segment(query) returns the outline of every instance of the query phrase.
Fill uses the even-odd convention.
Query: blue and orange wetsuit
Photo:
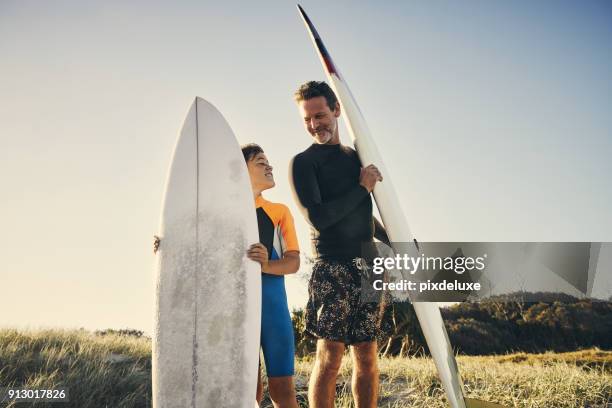
[[[284,276],[262,273],[262,305],[261,344],[268,377],[292,376],[294,372],[294,335],[288,307],[284,281]],[[270,260],[280,260],[286,251],[299,251],[293,218],[288,208],[284,204],[270,202],[259,196],[255,200],[257,214],[260,242],[267,248]]]

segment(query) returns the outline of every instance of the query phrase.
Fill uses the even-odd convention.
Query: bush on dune
[[[451,343],[459,353],[471,355],[502,354],[521,351],[532,353],[538,353],[550,350],[561,352],[596,347],[606,350],[612,349],[612,302],[595,301],[588,299],[578,299],[565,294],[543,293],[520,293],[511,295],[501,296],[474,303],[460,303],[441,310]],[[429,352],[411,303],[394,303],[388,307],[385,316],[382,335],[379,342],[381,353],[385,355],[408,355]],[[293,319],[298,355],[304,356],[314,352],[315,344],[304,332],[303,310],[293,312]]]

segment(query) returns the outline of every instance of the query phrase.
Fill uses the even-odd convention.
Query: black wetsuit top
[[[350,259],[361,256],[361,243],[373,241],[375,225],[372,213],[372,201],[368,190],[359,184],[361,164],[356,152],[351,148],[341,145],[325,145],[313,144],[303,152],[295,156],[290,166],[290,181],[300,209],[311,225],[313,252],[317,258],[343,260]]]

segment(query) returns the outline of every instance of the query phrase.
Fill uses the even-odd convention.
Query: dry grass
[[[32,389],[59,388],[63,385],[69,389],[69,402],[49,404],[11,403],[5,407],[24,408],[28,406],[75,408],[111,407],[115,408],[150,407],[151,383],[151,352],[150,343],[147,339],[115,335],[97,336],[86,331],[65,330],[20,331],[9,329],[0,329],[0,385],[7,387],[16,387]]]
[[[63,385],[70,389],[70,402],[52,405],[63,408],[97,408],[106,406],[115,408],[150,407],[151,384],[150,339],[115,335],[97,336],[85,331],[46,330],[42,331],[22,331],[0,328],[0,385],[33,388],[51,388]],[[511,407],[556,408],[575,407],[603,408],[612,407],[612,352],[594,349],[569,353],[526,354],[520,353],[510,355],[477,357],[461,356],[458,361],[464,382],[467,396],[495,402]],[[385,358],[380,360],[381,389],[379,407],[437,408],[447,406],[432,360],[425,358]],[[345,356],[337,383],[336,407],[347,408],[353,406],[350,390],[351,360]],[[306,387],[312,364],[311,357],[296,361],[296,380],[301,407],[306,407]],[[19,408],[32,405],[21,403],[6,406]]]
[[[612,407],[612,352],[594,349],[569,353],[552,353],[533,355],[522,353],[503,356],[459,356],[458,362],[465,388],[466,396],[499,403],[507,407],[554,408],[578,407],[601,408]],[[381,385],[378,407],[403,408],[425,408],[448,407],[432,360],[427,358],[383,358],[379,362]],[[350,395],[351,361],[347,354],[344,359],[337,383],[336,407],[346,408],[354,406]],[[311,359],[303,359],[296,365],[296,379],[300,401],[305,400],[306,384],[312,365]]]

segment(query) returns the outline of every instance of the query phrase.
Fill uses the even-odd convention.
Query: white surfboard
[[[410,256],[418,256],[418,244],[411,232],[392,183],[390,175],[386,168],[359,108],[347,85],[338,70],[315,28],[311,21],[302,8],[297,6],[320,58],[330,83],[340,101],[343,116],[348,126],[350,135],[361,162],[365,165],[375,164],[383,175],[384,181],[376,184],[373,194],[387,233],[391,241],[400,243],[415,242]],[[499,405],[478,401],[472,401],[464,398],[464,391],[451,345],[437,303],[413,302],[414,308],[431,353],[450,405],[454,408],[477,407],[494,407]],[[406,252],[404,247],[401,252]]]
[[[177,141],[166,184],[160,230],[161,241],[157,257],[156,282],[156,305],[152,360],[153,408],[186,408],[253,407],[255,398],[260,339],[261,279],[259,265],[245,257],[247,246],[259,241],[254,201],[246,165],[234,134],[223,117],[215,107],[201,98],[196,98],[189,111]]]

